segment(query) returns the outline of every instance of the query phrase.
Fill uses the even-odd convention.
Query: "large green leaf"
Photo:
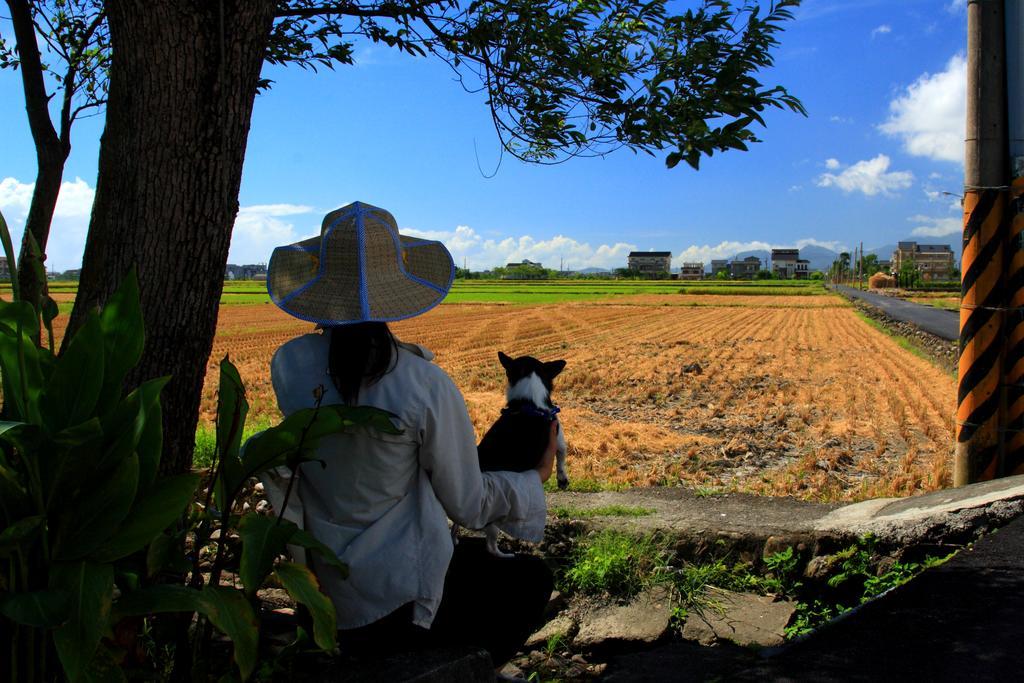
[[[5,528],[0,533],[0,557],[16,548],[22,547],[28,541],[38,532],[46,518],[40,515],[37,515],[21,519]]]
[[[214,626],[230,638],[234,645],[234,658],[243,680],[247,680],[252,673],[257,662],[258,624],[252,607],[241,591],[221,586],[205,586],[202,592],[206,615]]]
[[[317,553],[321,560],[327,564],[337,569],[340,573],[342,578],[348,578],[349,569],[347,565],[339,559],[337,555],[326,545],[317,539],[308,531],[299,529],[292,536],[289,542]]]
[[[141,549],[183,514],[198,485],[200,477],[196,474],[183,474],[164,478],[158,481],[144,496],[140,496],[112,538],[100,546],[91,556],[95,560],[101,562],[113,562]]]
[[[140,492],[147,490],[155,479],[158,471],[162,453],[163,438],[162,425],[162,408],[160,400],[160,396],[162,389],[171,378],[167,376],[145,382],[138,390],[141,395],[143,408],[145,415],[145,422],[136,444],[136,449],[140,462]]]
[[[28,506],[30,500],[28,490],[18,473],[4,464],[0,464],[0,497],[9,515],[20,516]]]
[[[312,453],[319,440],[326,436],[362,427],[389,434],[399,434],[403,431],[395,427],[393,421],[396,416],[387,411],[367,406],[330,405],[296,411],[287,417],[279,424],[251,437],[246,443],[243,461],[247,476],[252,476],[268,469],[285,464],[296,464]]]
[[[247,595],[252,598],[260,587],[271,570],[274,560],[285,552],[288,541],[298,529],[295,525],[282,520],[280,525],[275,517],[250,513],[243,516],[239,526],[239,534],[242,544],[239,574]]]
[[[40,398],[40,413],[44,425],[51,434],[87,420],[93,416],[104,378],[104,356],[101,329],[98,317],[93,313],[74,336],[64,353],[60,356]]]
[[[332,652],[336,646],[336,615],[334,606],[330,599],[320,591],[318,583],[314,575],[307,567],[294,563],[286,562],[278,565],[275,569],[275,574],[289,594],[296,602],[306,605],[312,616],[314,624],[314,640],[321,649]]]
[[[50,352],[40,350],[28,335],[28,327],[24,326],[26,316],[34,325],[36,321],[33,307],[25,302],[8,303],[0,300],[0,370],[3,376],[3,388],[7,417],[22,421],[35,423],[39,421],[38,402],[44,383],[44,376],[39,356]],[[17,326],[20,322],[22,331],[19,336]]]
[[[53,549],[53,558],[60,560],[74,560],[87,556],[103,543],[107,542],[125,519],[136,496],[138,480],[138,457],[133,453],[122,461],[103,481],[90,490],[84,490],[59,509],[58,531]]]
[[[123,595],[114,603],[112,620],[116,622],[127,617],[176,612],[197,612],[206,613],[207,607],[203,593],[195,589],[180,585],[162,584],[131,591]]]
[[[0,597],[0,613],[15,622],[20,624],[43,629],[55,628],[67,620],[70,612],[70,601],[68,592],[60,590],[41,590],[32,592],[9,593]]]
[[[82,561],[71,563],[56,563],[50,568],[50,589],[66,591],[70,597],[70,613],[67,622],[54,631],[53,638],[61,663],[69,680],[73,682],[79,680],[94,656],[102,634],[109,621],[114,581],[112,565]]]
[[[127,681],[124,671],[111,651],[105,643],[101,643],[97,650],[91,663],[84,673],[81,679],[83,683],[123,683]]]
[[[36,446],[33,452],[37,453],[39,458],[44,499],[49,507],[53,501],[60,501],[70,498],[80,487],[98,484],[100,480],[95,478],[104,435],[100,421],[94,417],[89,420],[70,427],[53,436],[52,440]]]
[[[106,410],[110,409],[121,395],[122,385],[127,374],[140,360],[144,343],[144,329],[142,312],[140,307],[138,279],[134,267],[125,277],[117,291],[108,299],[100,315],[100,323],[103,339],[102,347],[105,360],[105,375],[100,398],[101,409]]]
[[[147,425],[152,413],[159,418],[159,411],[156,407],[159,395],[169,378],[163,377],[146,381],[126,396],[116,407],[102,418],[103,429],[108,438],[103,450],[95,465],[99,468],[110,467],[137,450],[142,439],[147,432]],[[145,453],[140,453],[140,480],[142,471],[151,477],[157,455],[148,447]]]
[[[215,485],[214,493],[217,506],[223,509],[228,506],[227,496],[236,490],[244,481],[245,477],[239,455],[239,450],[245,421],[249,407],[245,395],[245,389],[238,371],[226,355],[220,364],[220,374],[216,429],[218,456],[220,464],[220,475]]]

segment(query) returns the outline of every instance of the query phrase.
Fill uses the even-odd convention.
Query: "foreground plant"
[[[281,466],[296,470],[312,458],[319,438],[358,426],[396,433],[388,414],[370,408],[325,406],[299,412],[250,440],[241,458],[241,437],[248,408],[238,371],[226,358],[222,363],[215,466],[207,488],[197,500],[198,474],[158,477],[163,438],[160,393],[169,377],[151,379],[125,395],[121,385],[142,354],[144,339],[137,280],[132,272],[101,311],[92,312],[58,357],[40,342],[40,320],[46,308],[18,299],[17,274],[12,272],[15,301],[0,301],[0,366],[4,403],[0,418],[0,615],[1,681],[126,680],[121,668],[141,632],[158,641],[153,649],[174,652],[174,676],[184,680],[209,674],[213,628],[230,637],[238,676],[247,680],[260,662],[257,591],[270,576],[311,613],[315,647],[327,651],[335,648],[334,608],[305,564],[285,561],[286,544],[315,551],[326,563],[345,570],[335,554],[281,515],[235,514],[240,493],[252,477]],[[150,616],[176,613],[177,635],[153,629]],[[0,236],[14,270],[9,234],[0,214]],[[217,539],[210,564],[201,563],[201,550]],[[239,577],[241,588],[221,584],[227,571]]]

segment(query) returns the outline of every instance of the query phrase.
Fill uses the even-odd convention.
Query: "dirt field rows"
[[[463,391],[476,428],[481,432],[496,418],[503,401],[504,380],[495,351],[567,359],[568,366],[555,387],[569,444],[569,474],[580,483],[687,485],[709,491],[736,490],[828,500],[846,500],[911,493],[950,485],[955,390],[953,378],[864,323],[843,301],[831,296],[688,296],[641,295],[597,302],[528,306],[477,304],[443,305],[421,317],[392,325],[399,337],[428,346]],[[213,416],[217,361],[228,351],[248,385],[254,415],[277,419],[266,369],[273,350],[284,341],[311,328],[280,313],[272,304],[223,307],[204,398],[204,418]]]

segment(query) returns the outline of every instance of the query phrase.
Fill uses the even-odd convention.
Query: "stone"
[[[742,646],[751,645],[765,647],[781,645],[784,640],[784,630],[796,609],[796,604],[788,601],[775,601],[770,597],[734,592],[711,587],[704,593],[708,604],[702,610],[690,612],[684,625],[682,635],[684,639],[696,641],[703,645],[710,645],[720,640],[726,640]]]
[[[529,637],[524,645],[529,648],[545,647],[550,639],[560,636],[564,638],[566,643],[570,642],[573,636],[576,632],[577,626],[575,622],[572,618],[566,615],[558,615]]]
[[[667,632],[672,611],[672,606],[668,591],[663,588],[655,588],[637,596],[627,604],[600,607],[586,613],[580,619],[579,629],[573,641],[574,646],[583,648],[599,646],[611,642],[652,643],[660,639]]]

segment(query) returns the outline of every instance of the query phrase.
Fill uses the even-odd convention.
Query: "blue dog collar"
[[[523,414],[531,416],[541,417],[550,422],[557,420],[557,415],[560,411],[559,407],[553,404],[551,409],[543,409],[529,403],[525,403],[514,409],[507,407],[503,408],[501,414]]]

